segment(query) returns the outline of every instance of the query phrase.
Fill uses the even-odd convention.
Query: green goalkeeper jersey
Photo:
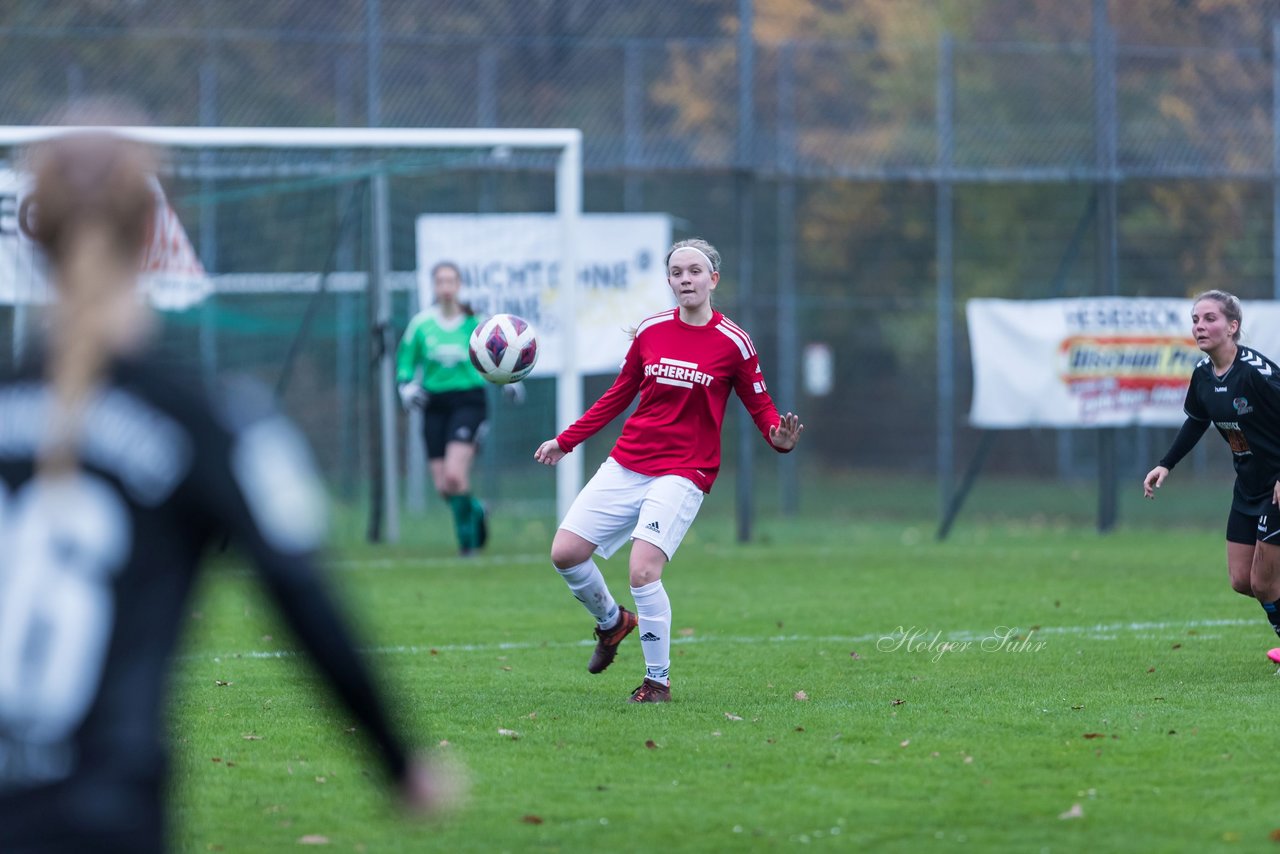
[[[411,321],[398,347],[397,360],[397,384],[412,381],[418,368],[422,368],[421,384],[430,393],[436,393],[467,390],[483,386],[485,381],[471,363],[469,355],[469,338],[479,322],[475,316],[466,314],[446,320],[440,317],[433,308],[418,313]]]

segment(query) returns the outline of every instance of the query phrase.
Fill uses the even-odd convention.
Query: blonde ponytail
[[[52,476],[70,473],[78,466],[76,449],[83,413],[111,355],[136,331],[140,310],[136,285],[155,210],[155,195],[150,183],[155,167],[151,155],[142,145],[106,132],[82,132],[56,138],[38,145],[31,153],[35,183],[23,228],[44,250],[52,268],[57,299],[51,310],[50,348],[45,375],[53,393],[49,435],[36,463],[40,475]]]

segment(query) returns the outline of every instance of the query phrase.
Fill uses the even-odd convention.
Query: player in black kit
[[[213,539],[225,530],[252,561],[296,634],[358,721],[411,808],[430,812],[452,794],[448,775],[409,754],[388,719],[378,692],[319,576],[312,556],[323,536],[322,494],[298,434],[263,395],[240,388],[207,395],[147,350],[148,311],[137,296],[138,273],[155,208],[152,155],[143,146],[108,132],[82,131],[55,136],[32,150],[33,192],[22,226],[46,252],[56,292],[44,354],[32,369],[0,383],[0,852],[160,852],[166,845],[162,797],[166,765],[162,711],[164,678],[199,561]]]
[[[1264,356],[1239,344],[1242,320],[1240,300],[1225,291],[1211,290],[1196,296],[1192,310],[1192,332],[1198,347],[1206,354],[1193,371],[1184,406],[1187,417],[1168,452],[1144,479],[1144,495],[1151,499],[1173,468],[1192,448],[1212,423],[1231,448],[1236,475],[1231,509],[1226,524],[1227,559],[1230,582],[1236,592],[1258,599],[1276,633],[1280,635],[1280,479],[1280,367]]]

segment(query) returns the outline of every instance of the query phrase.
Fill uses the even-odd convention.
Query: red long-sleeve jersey
[[[748,334],[717,310],[706,326],[694,326],[681,321],[675,308],[646,318],[639,326],[616,381],[586,413],[556,437],[560,448],[568,453],[623,412],[639,392],[640,404],[627,421],[610,455],[623,467],[642,474],[656,476],[674,474],[688,478],[704,492],[709,492],[720,468],[721,428],[731,387],[738,395],[766,440],[781,420],[766,387],[755,349]]]

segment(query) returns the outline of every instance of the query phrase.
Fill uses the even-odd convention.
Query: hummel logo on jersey
[[[651,642],[660,640],[660,638],[651,632],[646,632],[640,636],[640,640],[643,642]]]
[[[656,520],[645,525],[645,529],[651,531],[655,533],[661,533],[659,524]]]
[[[1225,386],[1214,387],[1214,392],[1225,392],[1229,389]]]

